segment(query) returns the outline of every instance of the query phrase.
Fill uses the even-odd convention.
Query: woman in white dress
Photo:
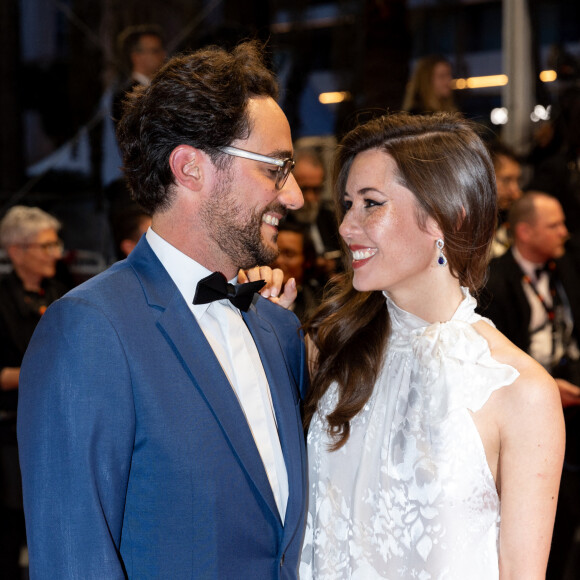
[[[309,461],[309,514],[300,572],[301,580],[379,579],[460,580],[533,580],[545,577],[563,456],[564,434],[560,398],[553,380],[541,367],[473,311],[477,302],[472,296],[483,282],[496,219],[496,195],[493,168],[484,146],[468,122],[455,115],[413,116],[403,114],[381,117],[355,129],[344,138],[337,155],[335,194],[341,220],[340,233],[348,248],[348,270],[335,291],[306,328],[314,351],[311,390],[305,405]]]

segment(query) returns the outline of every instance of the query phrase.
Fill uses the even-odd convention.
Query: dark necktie
[[[219,272],[215,272],[210,275],[202,279],[198,282],[193,302],[193,304],[203,304],[210,303],[217,300],[228,299],[235,306],[243,311],[247,311],[253,299],[254,294],[267,283],[263,280],[234,285],[229,283],[223,274]]]
[[[537,281],[545,271],[549,276],[551,281],[554,277],[554,273],[556,265],[553,260],[549,260],[541,267],[535,269],[535,276]]]
[[[548,275],[549,283],[549,291],[552,299],[553,305],[553,309],[560,302],[556,284],[557,277],[556,270],[556,264],[554,260],[548,260],[544,265],[544,266],[535,270],[536,281],[540,281],[540,277],[545,271]]]

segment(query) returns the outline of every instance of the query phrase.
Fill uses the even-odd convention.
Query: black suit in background
[[[531,315],[531,309],[522,285],[523,272],[510,251],[490,262],[489,279],[479,299],[479,313],[492,320],[496,327],[521,349],[528,352],[530,345],[529,327]],[[573,544],[576,529],[580,524],[580,407],[570,407],[565,411],[566,427],[566,452],[552,545],[546,580],[563,580],[568,555]],[[572,335],[580,346],[580,271],[571,252],[556,261],[556,275],[569,303],[574,325]]]
[[[513,256],[512,252],[508,251],[502,256],[491,261],[489,269],[489,279],[479,298],[479,313],[491,319],[499,330],[504,334],[521,349],[528,353],[530,343],[529,326],[531,314],[531,309],[522,285],[523,272]],[[556,275],[567,297],[571,308],[574,325],[573,335],[580,346],[580,274],[571,256],[568,254],[556,261]]]

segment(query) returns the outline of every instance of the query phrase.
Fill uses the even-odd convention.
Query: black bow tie
[[[235,285],[228,283],[224,275],[219,272],[215,272],[210,275],[202,279],[198,282],[193,302],[193,304],[203,304],[210,303],[217,300],[228,299],[235,306],[241,310],[247,311],[253,299],[254,294],[262,288],[266,283],[264,280]]]
[[[556,265],[553,260],[548,260],[542,267],[535,269],[536,280],[539,280],[540,277],[544,272],[548,274],[551,280],[554,278]]]

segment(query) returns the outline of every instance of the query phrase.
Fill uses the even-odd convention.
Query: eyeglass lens
[[[276,188],[279,190],[283,188],[287,180],[289,175],[293,168],[295,164],[294,159],[287,159],[282,167],[279,168],[276,184]]]

